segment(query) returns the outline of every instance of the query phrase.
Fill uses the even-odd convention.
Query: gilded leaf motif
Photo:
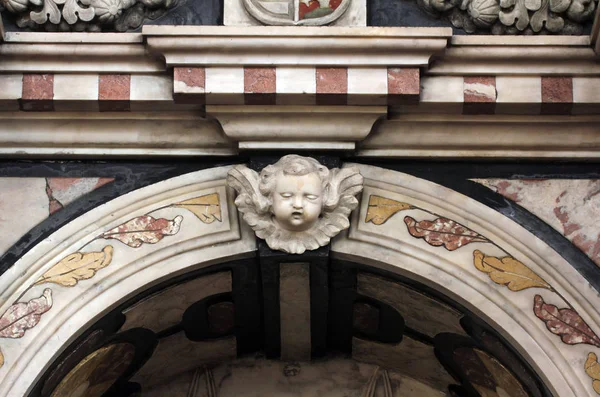
[[[537,317],[544,321],[548,330],[553,333],[560,336],[563,342],[570,345],[579,344],[587,344],[600,347],[600,340],[583,319],[575,310],[568,308],[558,309],[555,305],[547,304],[539,294],[534,297],[534,312]]]
[[[413,208],[410,204],[390,199],[375,195],[370,195],[367,213],[365,220],[365,224],[371,222],[376,225],[381,225],[398,212]]]
[[[541,288],[552,289],[551,286],[529,268],[519,261],[512,257],[508,256],[500,258],[486,255],[478,250],[473,251],[474,259],[474,264],[477,269],[488,274],[491,280],[497,284],[504,285],[511,291],[520,291],[529,288]]]
[[[450,219],[441,217],[433,221],[425,220],[418,222],[410,216],[407,216],[403,219],[407,226],[409,232],[413,237],[422,238],[429,244],[433,246],[443,246],[451,252],[463,246],[473,242],[490,242],[487,238]]]
[[[5,359],[4,361],[4,356],[2,352],[0,350],[0,368],[3,367],[4,363]]]
[[[194,198],[174,204],[173,206],[183,208],[193,213],[203,222],[207,224],[211,224],[216,220],[220,222],[222,220],[221,215],[221,211],[218,192],[211,194]]]
[[[0,318],[0,337],[5,338],[20,338],[24,335],[26,330],[30,329],[36,326],[40,320],[42,314],[46,312],[51,308],[53,303],[52,296],[52,291],[49,289],[45,289],[42,296],[33,299],[27,302],[19,302],[12,305],[8,309]]]
[[[45,283],[53,283],[68,287],[75,286],[79,281],[91,278],[95,275],[97,271],[107,266],[111,263],[113,255],[113,247],[109,245],[104,247],[101,252],[81,253],[79,252],[68,255],[57,263],[50,269],[39,279],[33,285],[37,285]]]
[[[106,239],[116,239],[133,248],[137,248],[145,243],[154,244],[160,241],[166,236],[174,235],[178,233],[183,220],[183,216],[177,216],[172,220],[162,218],[156,219],[148,215],[144,215],[133,219],[110,230],[101,235]]]
[[[600,395],[600,364],[598,363],[598,359],[596,353],[590,352],[585,363],[585,370],[588,376],[589,376],[593,379],[592,386],[596,393]]]

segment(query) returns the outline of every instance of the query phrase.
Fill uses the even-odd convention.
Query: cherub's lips
[[[303,215],[303,211],[293,211],[292,214],[293,217],[302,217]]]

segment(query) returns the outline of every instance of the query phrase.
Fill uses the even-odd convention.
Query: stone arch
[[[353,213],[350,230],[337,238],[331,245],[331,257],[366,264],[416,281],[437,290],[471,310],[503,335],[538,373],[553,394],[560,396],[594,395],[591,380],[585,371],[586,355],[600,350],[593,330],[599,329],[598,292],[562,257],[522,227],[472,199],[430,182],[401,173],[358,164],[365,180],[360,209]],[[0,395],[26,395],[58,355],[90,325],[120,303],[151,287],[171,278],[225,261],[255,256],[257,245],[253,233],[239,220],[233,201],[233,193],[226,185],[225,178],[229,167],[219,167],[183,175],[137,190],[105,204],[74,220],[29,251],[0,277],[3,313],[20,308],[19,302],[34,302],[27,307],[39,313],[37,317],[0,341],[4,362],[0,372]],[[574,339],[554,334],[533,310],[535,301],[541,305],[538,296],[550,305],[569,310],[587,324],[592,333]],[[433,225],[440,218],[464,236],[463,240],[421,235],[430,226],[416,222],[431,221]],[[86,264],[86,271],[74,273],[63,267],[68,260]],[[151,223],[156,232],[143,235],[123,234],[134,230],[148,230]],[[510,268],[504,275],[499,263]],[[476,260],[485,260],[487,265],[475,265]]]

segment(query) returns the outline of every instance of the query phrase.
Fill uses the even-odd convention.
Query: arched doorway
[[[13,313],[0,345],[5,360],[0,372],[0,395],[32,395],[85,395],[94,392],[135,393],[139,383],[142,395],[164,386],[173,390],[175,378],[189,376],[188,390],[230,386],[239,396],[241,383],[227,378],[236,371],[242,379],[276,373],[306,381],[302,376],[313,373],[326,378],[338,369],[340,379],[352,379],[356,393],[407,391],[398,385],[441,395],[537,395],[578,396],[594,394],[590,368],[600,344],[596,335],[598,292],[553,250],[517,224],[473,200],[435,184],[397,172],[360,165],[365,182],[360,209],[354,212],[350,230],[326,248],[299,256],[286,255],[266,249],[238,217],[231,191],[224,182],[229,167],[212,168],[175,178],[132,192],[101,206],[66,225],[15,263],[0,279],[3,290],[3,313]],[[251,364],[259,371],[246,371]],[[312,360],[310,364],[290,364]]]

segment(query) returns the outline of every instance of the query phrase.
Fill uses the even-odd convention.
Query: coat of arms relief
[[[348,9],[352,0],[243,0],[246,10],[256,19],[267,25],[319,26],[330,24],[342,16]]]

